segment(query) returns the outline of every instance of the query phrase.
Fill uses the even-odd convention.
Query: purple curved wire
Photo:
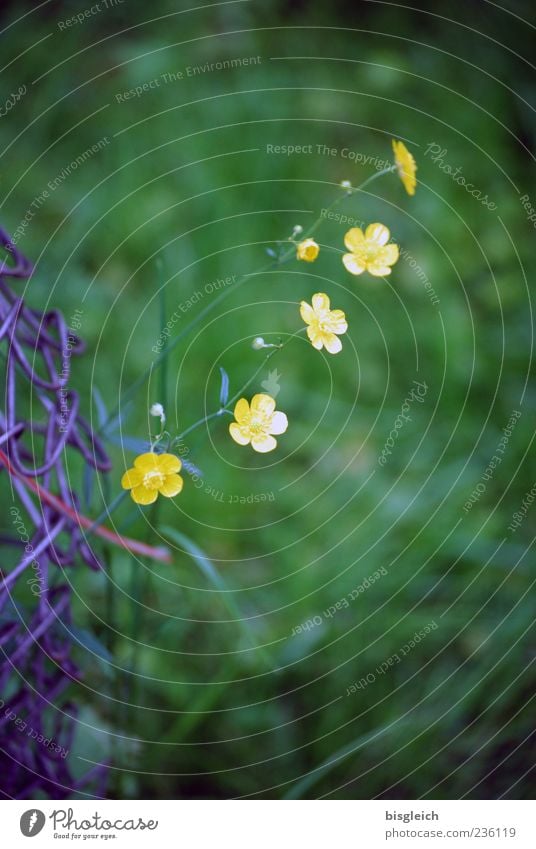
[[[22,551],[6,575],[0,570],[0,793],[7,797],[23,799],[46,796],[59,800],[85,793],[101,796],[105,793],[106,767],[99,766],[80,778],[72,774],[69,756],[75,731],[76,709],[66,691],[81,675],[71,656],[71,586],[50,581],[53,574],[61,581],[63,569],[81,559],[94,570],[102,567],[77,524],[37,498],[20,478],[9,478],[12,506],[4,534],[9,546]],[[64,503],[78,510],[80,504],[69,484],[66,463],[68,451],[76,453],[98,474],[112,467],[102,443],[79,413],[79,394],[68,387],[71,358],[82,353],[85,346],[56,309],[44,313],[29,307],[10,287],[9,282],[29,278],[34,268],[0,227],[0,246],[7,255],[0,262],[0,347],[5,357],[4,409],[0,411],[0,444],[15,471],[28,478],[39,479],[40,487],[58,493]],[[6,469],[0,465],[0,476],[10,477]]]

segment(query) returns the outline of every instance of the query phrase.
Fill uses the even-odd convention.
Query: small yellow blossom
[[[122,489],[131,490],[131,496],[135,503],[145,505],[153,503],[160,494],[166,497],[173,497],[180,493],[183,487],[183,478],[178,474],[182,465],[181,460],[172,454],[158,454],[150,452],[138,456],[134,462],[134,467],[126,471],[121,480]]]
[[[414,158],[402,141],[392,140],[392,145],[395,157],[395,163],[397,167],[398,174],[408,194],[413,196],[415,193],[417,182],[415,174],[416,174],[417,166]]]
[[[234,441],[243,446],[250,444],[255,451],[262,453],[266,453],[275,449],[277,442],[273,435],[281,435],[287,430],[288,424],[287,416],[283,413],[275,411],[276,402],[270,395],[260,393],[253,396],[250,404],[245,398],[241,398],[234,407],[234,414],[236,421],[230,424],[229,429],[230,434]]]
[[[297,244],[297,259],[306,261],[307,262],[314,262],[318,256],[320,249],[318,245],[313,238],[308,238]]]
[[[340,310],[330,310],[330,298],[325,293],[316,293],[312,299],[312,305],[302,300],[300,307],[300,314],[307,326],[307,334],[313,346],[320,351],[324,346],[329,353],[336,354],[342,349],[342,344],[338,336],[345,333],[348,327],[344,312]]]
[[[399,249],[397,244],[387,244],[391,234],[387,227],[379,223],[373,223],[366,228],[365,233],[359,228],[351,228],[344,237],[344,243],[350,253],[343,254],[343,264],[349,272],[358,276],[366,270],[373,276],[385,276],[391,274],[391,266],[396,263],[399,257]]]

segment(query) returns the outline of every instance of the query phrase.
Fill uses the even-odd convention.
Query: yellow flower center
[[[367,243],[365,253],[367,262],[373,262],[377,257],[378,249],[378,245],[371,243]]]
[[[153,490],[157,490],[164,484],[165,480],[165,475],[158,471],[154,470],[148,472],[144,474],[143,481],[143,485],[146,489]]]

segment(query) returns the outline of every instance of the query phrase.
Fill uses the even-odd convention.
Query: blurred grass
[[[525,452],[533,437],[534,391],[530,384],[506,457],[470,514],[462,512],[524,390],[533,329],[523,274],[507,233],[527,269],[534,237],[512,184],[536,197],[528,175],[534,143],[534,114],[512,91],[533,100],[532,78],[522,57],[530,56],[530,28],[494,9],[481,19],[473,6],[455,9],[467,28],[416,12],[370,3],[297,6],[257,2],[224,6],[147,24],[140,9],[110,11],[59,35],[56,24],[84,4],[56,3],[14,27],[5,46],[4,94],[26,81],[30,92],[1,123],[3,222],[13,232],[31,203],[68,164],[103,137],[111,141],[60,184],[41,207],[18,245],[38,263],[27,294],[30,304],[59,306],[69,317],[78,307],[89,352],[75,364],[72,381],[90,406],[87,388],[94,381],[110,410],[123,390],[149,366],[162,324],[160,289],[163,278],[169,315],[211,281],[250,272],[266,263],[265,247],[300,223],[306,228],[336,195],[342,178],[357,184],[373,172],[339,156],[317,155],[316,144],[389,159],[392,135],[413,143],[422,183],[414,200],[406,197],[396,177],[387,177],[340,205],[346,214],[387,225],[426,273],[441,303],[435,308],[409,263],[400,260],[388,282],[348,277],[339,262],[345,226],[326,221],[318,235],[323,249],[314,267],[293,263],[249,279],[168,356],[166,384],[168,423],[179,431],[218,406],[219,366],[230,374],[232,395],[263,362],[248,342],[258,334],[274,342],[297,329],[296,302],[326,290],[351,321],[344,354],[327,363],[300,338],[270,360],[253,389],[276,367],[281,374],[278,404],[292,422],[275,456],[251,456],[227,439],[225,422],[218,419],[190,435],[188,458],[203,470],[202,485],[187,479],[182,497],[160,506],[159,525],[193,541],[212,559],[228,590],[214,586],[186,551],[177,551],[173,566],[153,569],[141,634],[132,626],[129,556],[113,552],[113,623],[102,614],[108,578],[77,569],[78,622],[113,649],[111,667],[80,652],[87,679],[76,695],[83,704],[79,751],[115,757],[114,793],[148,798],[310,795],[349,797],[495,797],[510,792],[517,797],[531,797],[534,660],[530,517],[512,538],[505,528],[534,480]],[[185,78],[121,103],[115,96],[160,75],[224,58],[260,55],[260,65]],[[440,625],[400,664],[353,697],[345,689],[378,666],[432,619]],[[415,405],[385,469],[376,460],[415,379],[429,384],[424,405]],[[424,156],[431,142],[447,150],[446,160],[499,206],[500,221]],[[292,629],[336,602],[382,566],[388,574],[333,618],[291,639]],[[144,440],[148,405],[164,388],[157,373],[126,411],[123,431]],[[148,533],[146,520],[126,501],[115,513],[119,526],[142,538]],[[137,705],[122,709],[114,699],[129,698],[132,640],[137,641]],[[266,153],[266,144],[313,144],[312,155],[286,157]],[[133,454],[113,446],[112,495]],[[207,293],[179,319],[176,333],[216,296]],[[434,3],[429,10],[452,18],[450,4]],[[230,597],[243,620],[240,628],[224,602]],[[155,17],[174,10],[161,1],[150,7]],[[511,5],[521,15],[531,13],[528,4]],[[268,501],[239,503],[262,492]],[[303,785],[299,778],[329,763]],[[92,516],[104,507],[95,493]],[[339,26],[327,38],[320,25]]]

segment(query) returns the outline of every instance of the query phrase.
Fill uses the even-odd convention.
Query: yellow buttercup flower
[[[398,174],[408,194],[414,196],[417,184],[416,175],[417,166],[413,156],[401,141],[392,140],[392,145],[395,157],[395,163],[397,167]]]
[[[138,456],[134,462],[134,467],[126,471],[121,480],[122,489],[130,490],[131,497],[136,503],[144,505],[153,503],[160,494],[166,497],[172,497],[180,493],[183,487],[183,479],[178,473],[182,466],[181,460],[172,454],[158,454],[150,452]]]
[[[230,424],[229,429],[230,434],[234,441],[243,446],[250,444],[255,451],[262,453],[266,453],[276,448],[277,440],[273,436],[282,434],[287,430],[288,424],[287,416],[283,413],[275,411],[276,402],[271,396],[264,394],[255,394],[250,403],[243,397],[235,404],[234,413],[236,421]]]
[[[345,333],[348,327],[344,312],[340,310],[330,310],[330,298],[325,293],[316,293],[312,299],[312,305],[302,300],[300,307],[300,314],[307,326],[307,334],[313,346],[320,351],[324,346],[329,353],[336,354],[342,349],[342,343],[338,336]]]
[[[297,248],[297,259],[306,261],[307,262],[314,262],[318,256],[320,249],[318,245],[313,238],[308,238],[298,243]]]
[[[391,266],[395,264],[399,257],[399,249],[397,244],[387,244],[391,234],[387,227],[379,223],[372,223],[366,228],[365,233],[359,228],[351,228],[344,237],[344,243],[350,253],[344,254],[342,259],[344,265],[349,272],[358,276],[366,270],[373,276],[385,276],[391,273]]]

